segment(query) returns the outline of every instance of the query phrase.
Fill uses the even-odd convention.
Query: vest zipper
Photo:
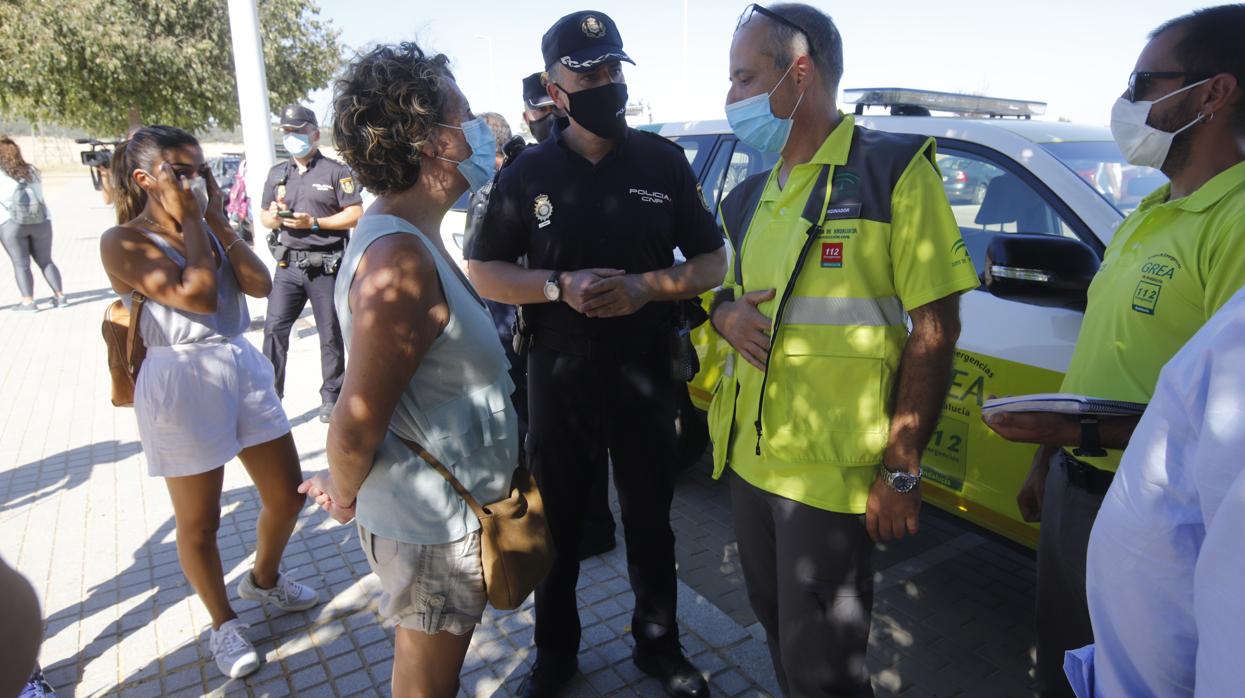
[[[802,247],[777,308],[773,331],[771,335],[770,348],[771,354],[776,347],[782,321],[786,306],[813,242],[821,232],[822,228],[820,224],[811,225],[806,234],[806,239]],[[767,357],[758,401],[757,418],[754,425],[757,437],[755,452],[757,456],[761,456],[761,444],[763,432],[762,419],[765,393],[768,377],[770,362],[771,358]]]

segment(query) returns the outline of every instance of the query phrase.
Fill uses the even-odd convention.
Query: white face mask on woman
[[[1111,118],[1111,131],[1114,139],[1128,162],[1133,165],[1161,169],[1166,160],[1175,136],[1204,120],[1204,114],[1200,113],[1190,122],[1174,132],[1163,131],[1150,126],[1147,122],[1153,105],[1207,82],[1208,78],[1171,92],[1157,100],[1132,102],[1121,96],[1113,106]]]

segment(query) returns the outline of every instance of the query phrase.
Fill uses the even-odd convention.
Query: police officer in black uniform
[[[680,147],[657,135],[628,129],[625,119],[627,92],[620,61],[630,62],[613,21],[600,12],[577,12],[562,18],[543,36],[542,49],[548,72],[547,93],[570,118],[558,120],[551,140],[526,150],[497,176],[482,229],[468,254],[470,278],[484,297],[522,306],[528,329],[529,414],[528,457],[541,488],[557,555],[551,573],[536,591],[536,664],[518,691],[525,696],[551,696],[576,673],[580,631],[575,591],[579,568],[578,551],[589,486],[594,472],[610,457],[621,506],[630,580],[636,596],[632,624],[637,667],[659,679],[672,696],[705,696],[708,684],[683,655],[678,642],[674,537],[669,521],[673,484],[677,391],[687,388],[673,378],[671,362],[676,303],[720,284],[726,271],[723,239],[698,194],[696,179]],[[680,248],[689,260],[675,268],[673,249]],[[526,255],[526,268],[514,261]]]
[[[271,168],[263,191],[261,223],[274,232],[269,234],[270,247],[278,265],[268,303],[264,332],[263,352],[274,365],[277,393],[283,397],[290,330],[310,298],[320,340],[322,373],[320,421],[328,422],[340,391],[344,367],[343,341],[332,301],[337,268],[350,231],[362,214],[362,199],[350,168],[321,154],[318,147],[320,134],[314,112],[300,105],[288,105],[282,112],[283,144],[292,158]]]

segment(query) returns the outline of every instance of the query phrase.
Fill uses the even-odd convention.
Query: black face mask
[[[563,91],[569,98],[569,116],[586,129],[599,137],[611,140],[621,139],[626,131],[625,109],[628,98],[626,83],[610,83],[601,86],[574,93]]]
[[[554,121],[554,113],[551,111],[544,116],[528,123],[529,130],[538,143],[543,142],[548,139],[551,134]]]

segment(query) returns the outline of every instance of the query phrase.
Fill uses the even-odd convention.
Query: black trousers
[[[872,543],[859,515],[834,513],[806,505],[758,489],[731,472],[731,497],[740,557],[751,606],[765,630],[770,653],[779,684],[786,695],[801,698],[812,696],[866,698],[874,696],[866,661],[873,597]]]
[[[535,639],[538,651],[574,654],[579,649],[581,627],[577,608],[576,585],[580,566],[577,555],[588,507],[596,506],[590,495],[594,475],[612,458],[615,484],[621,507],[629,577],[636,598],[631,627],[638,646],[668,647],[677,642],[674,536],[669,520],[674,478],[670,464],[675,445],[674,416],[677,386],[670,377],[665,352],[620,360],[597,360],[568,355],[539,345],[539,336],[528,354],[529,420],[528,455],[541,490],[557,555],[551,573],[536,590]]]
[[[342,335],[333,304],[333,296],[336,274],[325,274],[321,267],[305,269],[292,267],[277,268],[269,298],[264,330],[263,352],[273,364],[276,390],[279,396],[284,396],[286,369],[291,329],[310,299],[319,337],[322,373],[321,398],[323,402],[337,402],[345,369]]]
[[[513,347],[513,332],[516,316],[516,307],[486,299],[486,304],[494,321],[498,336],[506,353],[510,368],[509,374],[515,386],[512,399],[518,418],[518,432],[520,445],[525,442],[528,429],[528,391],[527,360],[516,353]],[[584,522],[583,545],[597,550],[605,541],[614,539],[615,533],[615,524],[608,500],[608,483],[609,473],[608,462],[602,461],[594,475],[588,495],[589,501]]]

